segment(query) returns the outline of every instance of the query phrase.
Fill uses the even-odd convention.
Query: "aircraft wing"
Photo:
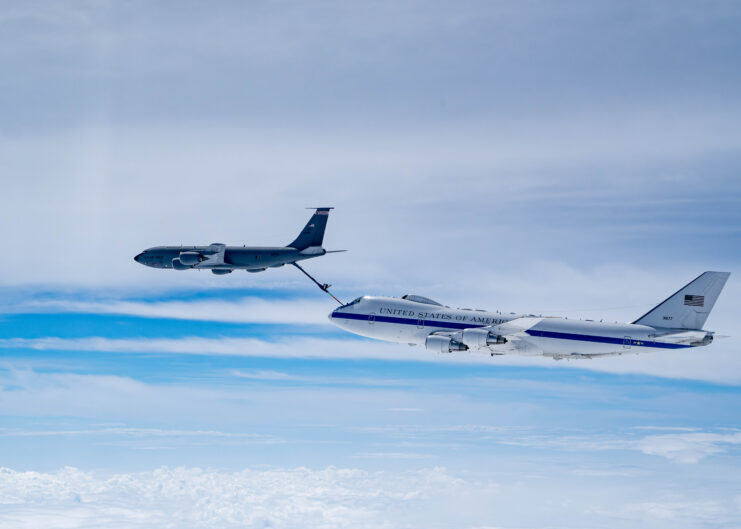
[[[533,343],[526,331],[534,326],[543,319],[539,317],[521,317],[499,325],[495,325],[485,328],[498,337],[502,337],[506,342],[502,344],[493,344],[486,347],[493,354],[502,354],[507,353],[529,355],[541,354],[542,350]]]
[[[542,350],[533,343],[526,332],[543,319],[538,317],[524,317],[514,319],[503,324],[483,327],[474,327],[455,332],[442,332],[433,334],[449,336],[454,341],[465,345],[470,351],[488,353],[492,355],[503,354],[511,354],[534,355],[541,354]]]
[[[200,269],[228,268],[225,262],[225,257],[226,245],[221,243],[212,243],[206,250],[207,257],[194,266],[195,269]]]
[[[499,335],[506,336],[510,335],[511,336],[523,333],[527,330],[530,329],[543,320],[543,317],[521,317],[509,321],[499,325],[493,325],[486,328]]]
[[[506,337],[507,343],[501,344],[491,345],[478,350],[473,350],[473,352],[480,352],[489,353],[493,356],[503,354],[537,355],[542,354],[542,350],[527,339],[527,336],[524,332],[520,334],[508,335]]]
[[[493,325],[484,328],[499,338],[501,337],[505,343],[497,343],[489,345],[483,350],[492,354],[506,354],[537,355],[543,352],[540,348],[533,343],[526,331],[530,329],[540,322],[543,318],[524,317],[526,318],[516,318],[500,325]]]

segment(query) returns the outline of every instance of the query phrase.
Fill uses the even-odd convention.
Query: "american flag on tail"
[[[698,307],[704,307],[704,295],[684,295],[684,305]]]

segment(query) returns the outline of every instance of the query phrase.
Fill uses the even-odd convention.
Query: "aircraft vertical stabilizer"
[[[707,271],[688,284],[644,315],[632,323],[646,325],[653,327],[700,330],[704,325],[730,274],[729,272],[721,272]]]
[[[297,238],[292,242],[288,246],[301,250],[314,246],[321,246],[328,218],[329,211],[334,208],[328,207],[317,208],[315,212]]]

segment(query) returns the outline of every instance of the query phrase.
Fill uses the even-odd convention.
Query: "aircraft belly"
[[[637,325],[625,324],[605,324],[594,322],[572,322],[564,320],[545,320],[526,331],[527,340],[535,344],[542,349],[544,355],[610,355],[626,353],[639,353],[663,348],[650,338],[646,327]]]
[[[355,333],[365,337],[396,342],[397,340],[393,329],[389,329],[390,325],[376,322],[370,323],[364,320],[358,320],[346,325]]]
[[[279,266],[283,264],[293,262],[295,256],[294,252],[281,251],[283,249],[270,250],[226,249],[225,258],[225,262],[237,269],[262,269],[274,266]]]
[[[630,347],[624,347],[621,345],[606,343],[599,343],[567,339],[536,337],[531,337],[527,340],[541,349],[544,356],[559,355],[590,355],[613,354],[623,352],[633,352]]]
[[[414,327],[410,329],[405,325],[400,325],[392,323],[373,321],[363,319],[361,320],[344,320],[343,325],[350,331],[365,337],[400,343],[406,343],[423,344],[430,331],[424,331]]]
[[[370,331],[373,332],[375,337],[385,340],[402,343],[406,343],[410,341],[411,335],[408,328],[407,330],[404,325],[397,325],[392,323],[377,322],[368,325]]]
[[[163,260],[161,264],[161,268],[172,268],[172,260],[180,256],[180,251],[169,251],[161,253]]]

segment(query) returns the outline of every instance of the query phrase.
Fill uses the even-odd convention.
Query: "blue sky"
[[[0,87],[1,222],[6,253],[0,285],[0,520],[3,526],[134,527],[496,527],[500,528],[737,527],[741,521],[741,362],[738,323],[741,204],[740,8],[729,2],[516,2],[233,3],[168,5],[137,2],[38,3],[0,6]],[[331,326],[326,317],[334,303],[291,268],[220,277],[146,269],[131,259],[141,249],[158,244],[287,244],[306,221],[306,206],[333,205],[324,245],[349,252],[311,261],[306,267],[345,301],[363,294],[421,294],[454,306],[629,321],[706,269],[733,272],[707,327],[729,337],[703,349],[578,362],[512,357],[440,356],[412,347],[361,339]]]

